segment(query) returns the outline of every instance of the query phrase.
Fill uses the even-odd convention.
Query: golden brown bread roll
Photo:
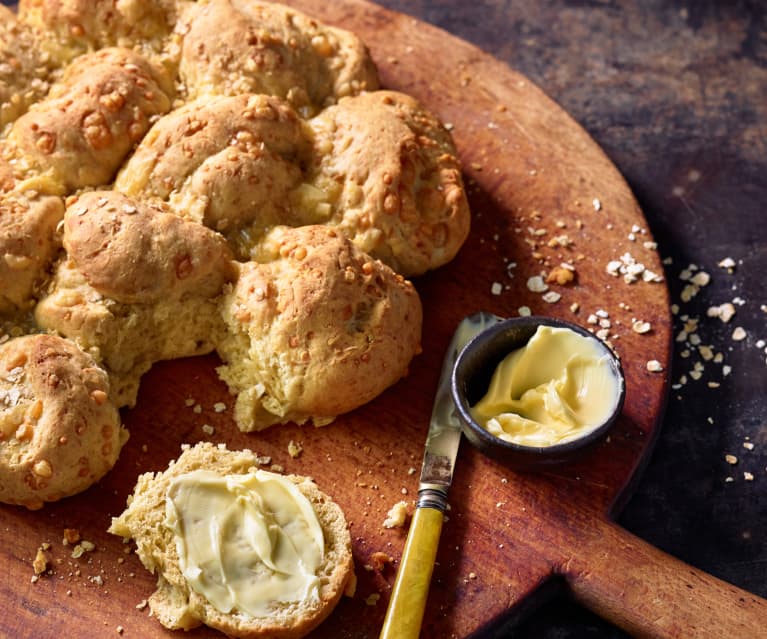
[[[169,297],[178,297],[189,293],[211,299],[220,293],[225,283],[233,278],[232,255],[223,237],[199,224],[181,218],[171,213],[159,203],[153,204],[138,201],[115,191],[95,191],[82,194],[68,207],[64,219],[64,246],[75,267],[82,272],[88,284],[103,295],[122,303],[153,303]]]
[[[4,6],[0,4],[0,133],[8,123],[13,121],[26,111],[29,105],[43,98],[49,89],[48,77],[52,66],[49,56],[41,50],[31,30],[24,25],[19,23],[14,13]]]
[[[216,300],[225,282],[234,278],[236,268],[225,240],[214,232],[194,222],[180,218],[164,210],[161,203],[150,206],[113,191],[84,193],[65,215],[64,242],[70,255],[58,265],[48,291],[35,308],[35,319],[39,326],[75,340],[101,363],[110,375],[114,399],[119,406],[134,405],[140,377],[157,361],[197,355],[212,351],[223,327]]]
[[[100,48],[115,46],[130,47],[141,46],[157,50],[161,49],[172,32],[177,16],[177,6],[183,3],[172,0],[154,0],[150,2],[143,0],[20,0],[18,8],[20,21],[37,29],[44,48],[61,64],[68,62],[77,55]]]
[[[47,503],[85,490],[112,468],[128,433],[121,426],[118,411],[109,399],[109,387],[106,373],[96,366],[95,362],[72,342],[55,336],[37,334],[17,338],[0,345],[0,501],[36,509]]]
[[[420,348],[422,312],[419,298],[411,283],[358,249],[339,233],[323,226],[276,229],[269,238],[273,249],[272,261],[261,264],[253,262],[243,264],[238,281],[222,299],[222,309],[228,332],[217,348],[225,364],[217,370],[237,398],[234,416],[241,431],[259,430],[276,423],[313,421],[318,426],[367,402],[405,375],[410,361]]]
[[[271,601],[269,614],[256,616],[236,608],[228,612],[222,612],[189,584],[180,566],[179,552],[174,533],[167,524],[167,497],[173,481],[189,473],[202,470],[209,471],[218,476],[246,476],[257,471],[258,457],[249,450],[233,451],[208,443],[200,443],[193,447],[186,447],[178,459],[162,472],[142,474],[139,478],[126,510],[113,520],[109,532],[135,540],[137,554],[146,568],[157,575],[157,588],[148,601],[153,615],[167,628],[189,630],[203,623],[224,632],[228,636],[255,639],[298,639],[306,635],[330,614],[340,599],[347,585],[354,577],[350,534],[343,513],[338,505],[308,478],[296,475],[283,476],[309,501],[319,523],[324,543],[323,556],[316,573],[319,581],[318,596],[295,601]],[[248,565],[249,569],[268,578],[272,571],[263,565]],[[277,531],[272,529],[271,537],[276,539]]]
[[[61,192],[69,192],[82,187],[109,184],[126,156],[147,131],[154,117],[170,109],[170,100],[163,87],[169,86],[161,71],[138,54],[126,49],[110,48],[81,56],[67,69],[61,81],[53,86],[48,96],[15,121],[8,136],[6,154],[16,162],[15,170],[20,178],[39,173],[47,173]]]
[[[281,5],[253,0],[246,3],[229,0],[201,0],[179,21],[183,39],[179,73],[192,99],[202,95],[233,95],[245,93],[263,93],[285,98],[304,115],[311,114],[344,96],[378,88],[377,72],[365,47],[356,35],[344,30],[324,25],[297,11]]]
[[[290,193],[302,180],[301,164],[305,163],[310,151],[309,131],[290,106],[280,99],[263,95],[246,94],[232,97],[218,96],[196,100],[160,118],[148,133],[117,177],[115,188],[133,196],[158,197],[169,202],[177,212],[225,234],[241,257],[248,258],[251,243],[256,241],[265,230],[277,224],[299,225],[313,221],[313,217],[291,204]]]
[[[57,227],[64,214],[63,200],[55,196],[45,196],[27,197],[21,193],[0,194],[0,315],[7,315],[13,312],[30,310],[39,288],[47,276],[61,245]]]
[[[336,105],[329,107],[309,122],[316,135],[315,163],[310,181],[327,199],[334,210],[328,224],[334,225],[361,249],[384,262],[405,276],[413,276],[442,265],[453,258],[468,235],[470,215],[461,175],[460,165],[451,136],[437,118],[409,96],[394,91],[377,91],[343,99]]]

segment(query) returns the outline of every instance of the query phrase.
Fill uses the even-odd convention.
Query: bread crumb
[[[48,566],[48,559],[43,548],[41,546],[37,551],[36,555],[32,563],[34,573],[38,576],[46,571]]]
[[[70,528],[65,528],[64,530],[62,542],[63,545],[74,544],[80,541],[81,537],[78,529]]]
[[[371,606],[375,606],[380,598],[380,594],[376,593],[371,593],[365,600],[366,605]]]
[[[387,514],[387,518],[383,521],[383,527],[389,529],[397,527],[403,527],[407,519],[408,513],[407,508],[407,504],[405,501],[401,501],[394,504]]]
[[[288,444],[288,452],[292,459],[299,458],[303,451],[303,446],[298,442],[293,441],[295,440],[291,440]]]
[[[384,570],[386,566],[394,562],[393,557],[392,557],[386,553],[379,551],[377,551],[371,554],[370,561],[370,569],[380,572]]]

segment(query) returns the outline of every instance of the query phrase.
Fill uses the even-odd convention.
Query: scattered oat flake
[[[707,309],[707,317],[717,317],[724,323],[729,322],[736,313],[735,306],[731,303],[727,302],[717,306],[712,306]]]
[[[726,454],[725,456],[725,460],[728,464],[733,465],[737,464],[738,460],[736,456],[731,454]]]
[[[542,276],[533,276],[528,279],[526,284],[528,289],[533,292],[542,293],[548,290],[548,285],[544,281]]]
[[[754,479],[754,475],[750,472],[746,471],[743,473],[744,479],[744,480],[749,481],[753,481]]]
[[[558,302],[561,298],[560,294],[554,291],[547,291],[542,297],[543,300],[548,303],[554,303]]]
[[[632,330],[637,333],[644,334],[650,332],[652,327],[649,322],[637,320],[632,323]]]
[[[745,441],[747,442],[743,442],[743,448],[747,449],[748,450],[753,450],[754,448],[754,444],[751,442]]]
[[[733,330],[732,337],[733,341],[740,341],[744,340],[747,336],[746,331],[741,327],[737,327]]]
[[[700,287],[707,286],[710,282],[710,275],[704,271],[699,271],[692,276],[691,281],[694,284]]]
[[[530,308],[526,306],[523,306],[518,308],[518,315],[522,317],[528,317],[532,315],[532,312]]]
[[[215,433],[215,429],[212,425],[208,424],[203,424],[202,429],[205,434],[209,436],[213,435]]]
[[[663,367],[659,361],[654,359],[652,360],[647,360],[646,367],[649,372],[659,372],[663,371]]]
[[[491,294],[495,295],[499,295],[502,293],[503,287],[501,283],[499,282],[493,282],[491,286]]]
[[[213,409],[214,407],[214,412],[219,413],[223,412],[225,411],[227,407],[225,403],[221,402],[218,402],[214,404]]]

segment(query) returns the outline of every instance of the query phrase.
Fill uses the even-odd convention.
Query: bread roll
[[[68,340],[53,336],[36,334],[17,338],[0,345],[0,501],[36,509],[49,502],[80,492],[99,480],[114,465],[128,433],[121,426],[118,411],[109,399],[109,387],[106,373],[97,367],[93,359]]]
[[[200,0],[181,21],[180,31],[184,34],[179,71],[191,99],[205,95],[261,93],[285,98],[304,115],[312,114],[343,96],[378,88],[377,72],[367,50],[357,36],[347,31],[325,25],[295,10],[279,4],[253,0],[246,3],[229,0]]]
[[[162,49],[172,32],[177,16],[178,6],[185,3],[172,0],[155,0],[148,2],[144,0],[19,0],[19,21],[35,28],[40,35],[42,46],[61,66],[78,55],[98,49],[112,46],[131,47],[142,47],[158,51]]]
[[[48,96],[15,121],[8,137],[5,155],[14,159],[16,172],[21,178],[40,173],[48,174],[61,193],[68,193],[82,187],[109,184],[128,154],[149,128],[152,118],[170,109],[170,99],[166,93],[170,86],[162,71],[138,54],[126,49],[110,48],[81,56],[67,69],[61,81],[53,86]]]
[[[353,577],[353,565],[350,535],[341,509],[308,478],[294,475],[286,476],[310,502],[319,522],[324,540],[324,552],[322,562],[316,574],[320,584],[318,597],[296,601],[268,602],[269,614],[255,617],[236,608],[223,613],[188,583],[180,567],[179,553],[173,530],[166,524],[166,499],[173,480],[201,469],[220,475],[245,475],[256,470],[258,463],[256,456],[249,451],[229,451],[222,445],[202,443],[187,448],[164,472],[141,474],[124,513],[112,520],[111,533],[135,540],[137,554],[146,568],[157,575],[157,591],[148,599],[152,613],[167,628],[189,630],[203,623],[233,637],[260,639],[297,639],[307,634],[330,614],[342,595],[347,584]],[[268,575],[272,572],[261,567],[261,571]]]
[[[148,133],[117,177],[115,188],[135,197],[157,197],[169,202],[174,210],[226,235],[238,255],[248,260],[252,244],[260,239],[265,230],[279,224],[298,225],[313,222],[313,215],[303,213],[303,208],[292,206],[290,194],[303,181],[302,166],[307,160],[310,150],[309,131],[288,103],[280,99],[263,95],[246,94],[232,97],[220,96],[198,99],[160,118]]]
[[[316,136],[315,164],[309,182],[324,194],[333,210],[328,224],[334,225],[360,248],[407,277],[417,275],[445,264],[455,256],[469,233],[470,214],[462,181],[460,165],[451,136],[437,118],[409,96],[394,91],[377,91],[343,99],[338,104],[327,108],[309,122]]]
[[[55,331],[76,341],[102,364],[110,375],[115,403],[121,406],[134,404],[140,378],[155,362],[211,352],[224,329],[217,301],[225,283],[235,278],[236,268],[225,240],[214,232],[194,222],[174,216],[159,203],[152,206],[137,202],[116,191],[84,193],[65,213],[64,242],[69,256],[58,264],[49,289],[35,308],[35,321],[44,329]]]
[[[11,122],[24,113],[31,104],[43,98],[49,89],[49,76],[52,66],[49,56],[40,49],[31,29],[19,23],[14,13],[4,6],[0,4],[0,132]]]
[[[234,417],[242,431],[259,430],[276,423],[313,421],[317,425],[326,424],[336,416],[368,402],[406,374],[410,360],[419,351],[422,316],[420,301],[412,284],[360,250],[336,231],[322,226],[277,229],[271,234],[272,261],[243,263],[238,281],[221,300],[227,333],[217,349],[225,364],[217,370],[237,398]]]
[[[39,196],[30,198],[16,192],[0,196],[0,316],[8,316],[14,313],[29,311],[39,294],[39,289],[48,276],[61,245],[57,227],[64,215],[64,205],[61,199],[55,196]]]

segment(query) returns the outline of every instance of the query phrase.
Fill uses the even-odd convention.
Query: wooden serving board
[[[309,475],[343,507],[351,526],[358,583],[355,596],[344,600],[312,638],[377,638],[407,531],[381,527],[391,506],[401,500],[413,502],[433,395],[445,346],[461,318],[480,309],[511,317],[524,305],[536,313],[568,319],[589,326],[588,317],[608,314],[610,339],[621,356],[628,386],[623,414],[607,440],[578,462],[543,474],[520,474],[462,444],[424,622],[423,638],[487,636],[540,601],[557,584],[567,584],[576,598],[633,633],[644,636],[757,636],[737,632],[737,623],[752,629],[767,621],[764,602],[671,559],[615,526],[610,519],[625,501],[657,435],[668,385],[672,329],[665,283],[627,282],[606,272],[607,263],[627,253],[659,275],[663,270],[642,214],[623,178],[583,129],[527,79],[468,44],[440,30],[359,0],[299,0],[288,3],[323,20],[355,31],[368,43],[386,87],[414,94],[451,126],[464,165],[474,223],[468,242],[453,263],[415,281],[425,306],[423,353],[413,361],[409,376],[371,403],[321,429],[288,425],[249,435],[238,432],[232,419],[233,399],[215,375],[216,356],[158,364],[144,379],[136,408],[123,414],[131,436],[115,469],[96,487],[36,512],[5,506],[1,508],[0,636],[43,639],[98,636],[171,637],[141,603],[153,592],[155,580],[121,540],[106,533],[111,517],[120,513],[139,473],[164,469],[183,444],[209,440],[268,455],[287,472]],[[552,304],[526,286],[528,278],[552,270],[564,261],[576,267],[575,285],[550,285],[562,298]],[[62,541],[64,528],[75,528],[97,548],[77,559]],[[49,543],[50,572],[33,583],[32,560],[42,543]],[[381,570],[369,569],[375,552],[388,553],[395,561]],[[633,320],[650,321],[651,331],[642,335],[632,330]],[[303,445],[303,454],[295,460],[287,452],[291,439]],[[184,637],[218,637],[219,633],[202,627]],[[724,597],[730,619],[720,619],[719,598]],[[649,373],[646,363],[657,359],[664,371]]]

